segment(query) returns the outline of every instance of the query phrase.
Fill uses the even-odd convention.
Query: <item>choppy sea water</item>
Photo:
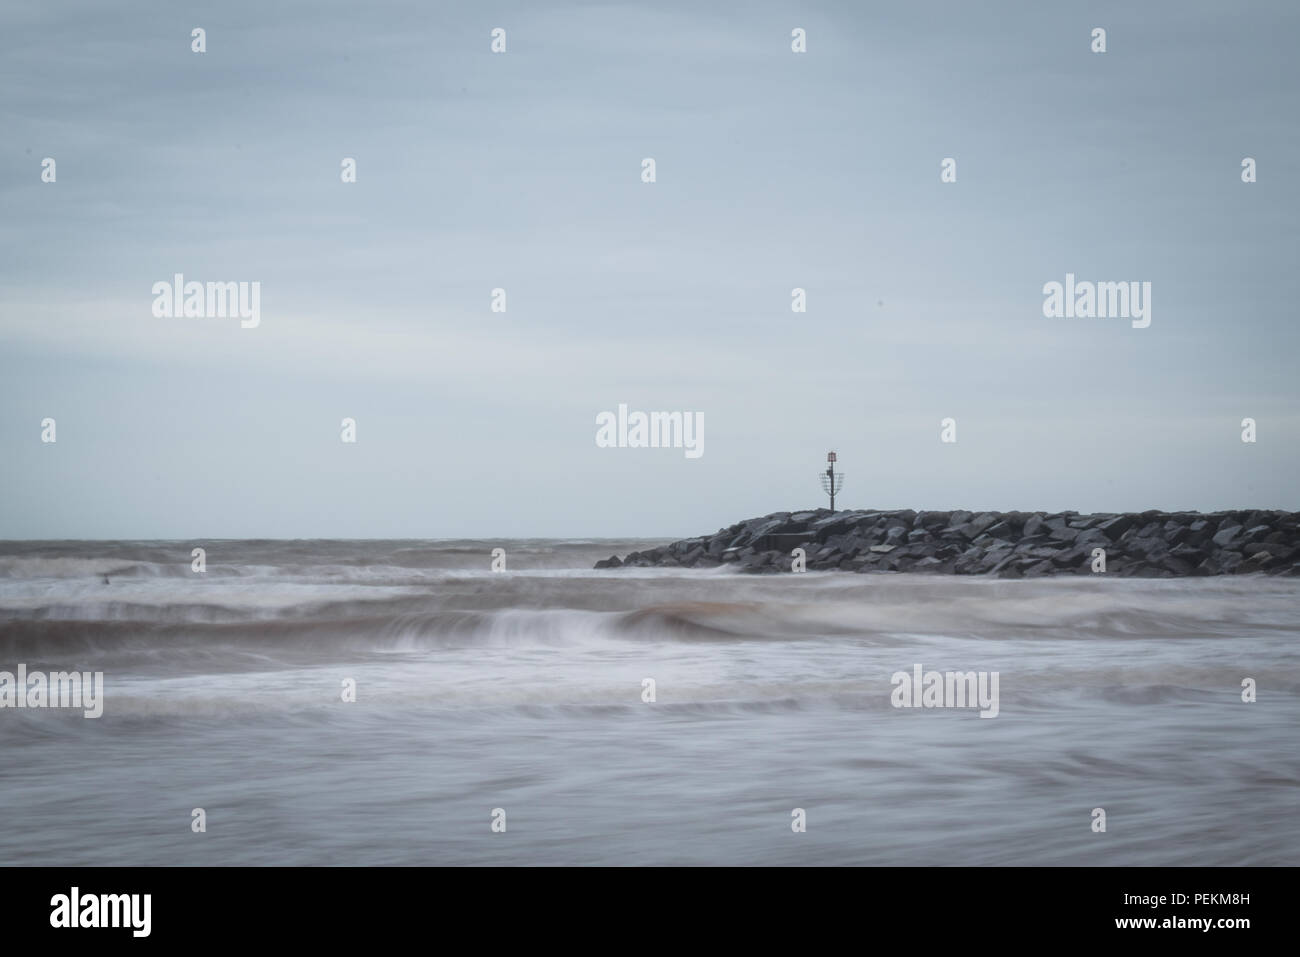
[[[595,559],[647,546],[647,542],[207,542],[207,572],[190,571],[190,542],[0,543],[0,671],[104,671],[104,716],[89,721],[78,711],[0,708],[0,864],[424,864],[1296,865],[1300,860],[1300,582],[1263,576],[1157,580],[1075,577],[1029,581],[833,572],[753,577],[720,570],[590,569]],[[894,709],[891,674],[927,669],[999,672],[999,716],[982,720],[973,709]],[[491,548],[506,548],[507,572],[489,571]],[[192,808],[206,811],[207,833],[191,832]],[[807,833],[791,831],[792,808],[806,810]],[[1242,702],[1242,678],[1258,682],[1258,701]],[[1106,833],[1091,830],[1095,807],[1106,809]],[[357,701],[341,701],[344,680],[356,681]],[[505,833],[490,829],[495,808],[505,810]],[[644,678],[654,678],[656,701],[642,701]]]

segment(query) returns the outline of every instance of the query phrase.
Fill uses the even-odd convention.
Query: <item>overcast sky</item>
[[[847,476],[841,507],[1125,510],[1300,506],[1300,400],[1297,251],[1300,4],[1288,2],[1040,3],[363,2],[86,3],[0,5],[0,538],[676,536],[703,533],[752,515],[824,504],[816,477],[833,447]],[[1043,317],[1043,284],[1077,278],[1152,283],[1151,323]],[[702,413],[705,451],[596,448],[596,415],[618,407]],[[155,318],[151,286],[180,272],[189,280],[261,282],[261,320]],[[1258,160],[1258,183],[1241,183],[1242,157]],[[940,443],[942,418],[957,419],[957,443]],[[358,182],[340,182],[342,158],[357,159]],[[808,312],[791,312],[791,288],[807,289]],[[1090,52],[1092,28],[1107,29],[1107,53]],[[944,157],[957,159],[957,183],[939,182]],[[507,53],[490,53],[492,28],[506,29]],[[357,443],[339,440],[343,417],[357,420]],[[494,287],[507,289],[507,312],[489,311]],[[41,443],[43,418],[57,419],[57,443]],[[192,28],[206,29],[207,53],[191,53]],[[1258,421],[1258,442],[1240,441],[1245,416]],[[793,28],[807,30],[807,53],[790,51]],[[57,160],[57,182],[41,182],[42,158]],[[640,181],[644,157],[656,159],[657,183]]]

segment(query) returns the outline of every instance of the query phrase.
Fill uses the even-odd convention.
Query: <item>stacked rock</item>
[[[838,511],[821,510],[775,513],[720,529],[717,533],[597,562],[595,568],[630,566],[703,567],[731,564],[741,571],[765,574],[792,570],[794,549],[803,549],[807,569],[989,575],[1010,578],[1092,573],[1097,566],[1098,549],[1104,550],[1105,571],[1122,576],[1170,577],[1252,573],[1300,575],[1300,513],[1271,510],[1241,510],[1210,513],[1149,511],[1138,513],[915,511]]]

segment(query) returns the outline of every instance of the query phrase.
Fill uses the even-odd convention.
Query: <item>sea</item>
[[[819,572],[750,575],[723,569],[591,568],[596,560],[660,544],[652,540],[262,541],[0,542],[0,670],[13,676],[0,721],[0,865],[1298,865],[1300,857],[1300,581],[1271,576],[1125,580],[1096,575],[1010,581],[977,577]],[[899,688],[917,672],[997,674],[997,714],[949,700],[936,707],[899,706]],[[103,673],[101,717],[70,707],[16,707],[18,666],[30,673]]]

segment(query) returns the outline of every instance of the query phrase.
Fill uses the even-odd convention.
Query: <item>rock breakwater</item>
[[[757,573],[791,572],[801,548],[807,570],[988,575],[1005,578],[1029,578],[1059,574],[1091,574],[1099,571],[1122,576],[1170,577],[1252,573],[1300,575],[1300,513],[1271,510],[1239,510],[1210,513],[1147,511],[1139,513],[1118,513],[873,510],[838,511],[818,510],[779,512],[738,523],[707,535],[596,562],[597,569],[630,566],[703,567],[734,565],[738,571]]]

